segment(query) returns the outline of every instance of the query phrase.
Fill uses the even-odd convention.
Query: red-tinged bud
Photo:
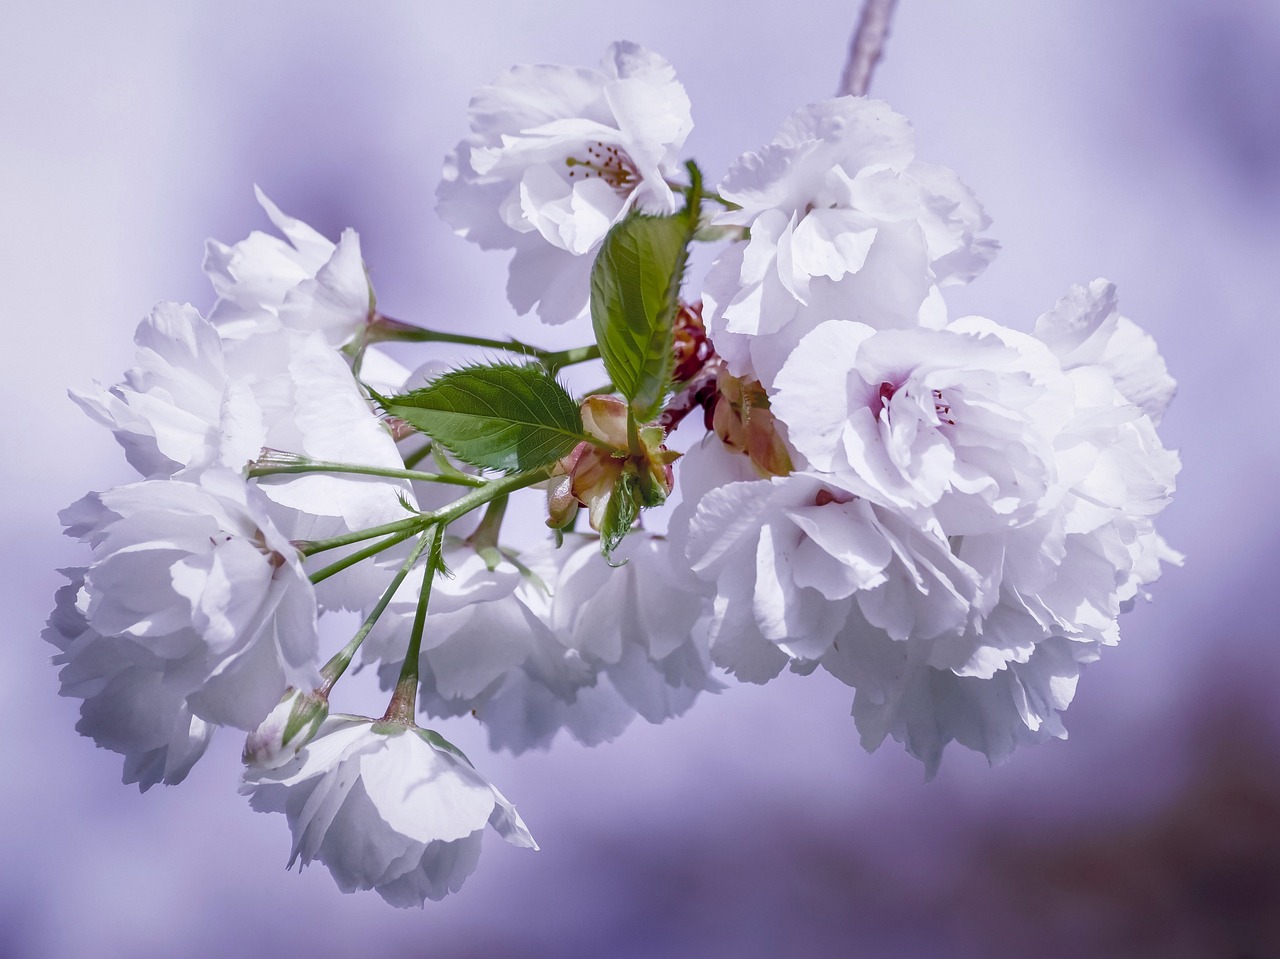
[[[722,368],[717,377],[718,394],[710,418],[710,427],[727,447],[748,456],[756,470],[763,476],[785,476],[794,469],[787,446],[781,434],[779,424],[769,408],[769,401],[764,390],[758,382],[738,380]]]
[[[673,351],[674,357],[673,382],[680,384],[686,383],[694,378],[714,353],[701,317],[702,305],[700,301],[692,304],[682,303],[675,319]]]

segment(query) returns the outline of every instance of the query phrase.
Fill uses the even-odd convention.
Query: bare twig
[[[841,96],[847,95],[860,96],[865,95],[869,88],[873,71],[882,54],[896,0],[866,0],[859,21],[851,42],[849,53],[836,95]]]

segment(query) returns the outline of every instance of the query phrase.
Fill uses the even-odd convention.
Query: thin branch
[[[835,96],[864,96],[869,89],[874,68],[882,56],[896,0],[866,0],[859,21],[852,39],[848,58]]]

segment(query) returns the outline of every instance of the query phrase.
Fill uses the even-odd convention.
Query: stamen
[[[630,157],[617,146],[608,146],[601,142],[588,146],[585,158],[570,156],[565,159],[565,163],[569,170],[569,178],[580,176],[584,179],[595,177],[602,179],[617,191],[624,194],[629,193],[639,181],[640,177]]]
[[[935,406],[935,410],[940,420],[952,426],[956,425],[954,420],[951,415],[951,406],[943,402],[944,398],[941,390],[932,390]]]

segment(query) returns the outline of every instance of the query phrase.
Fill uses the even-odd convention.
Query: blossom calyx
[[[319,691],[304,693],[290,689],[263,722],[247,736],[242,755],[242,762],[246,765],[264,768],[276,768],[292,760],[297,754],[316,734],[329,712],[327,697]]]

